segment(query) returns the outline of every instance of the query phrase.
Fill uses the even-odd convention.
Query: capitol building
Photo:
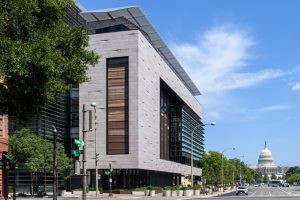
[[[265,176],[266,175],[271,179],[272,174],[274,174],[278,180],[284,178],[284,176],[286,172],[288,169],[288,167],[276,166],[273,159],[272,154],[268,147],[266,141],[264,147],[264,148],[261,152],[258,159],[258,163],[256,167],[257,172]]]

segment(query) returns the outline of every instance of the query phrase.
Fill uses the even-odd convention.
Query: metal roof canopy
[[[143,13],[139,7],[134,6],[132,7],[127,7],[108,9],[101,10],[87,11],[81,13],[87,22],[103,21],[110,20],[114,20],[124,18],[137,27],[144,34],[146,34],[146,37],[156,50],[157,50],[164,60],[171,68],[174,72],[182,81],[194,96],[201,95],[200,91],[198,89],[187,74],[178,61],[156,31]]]

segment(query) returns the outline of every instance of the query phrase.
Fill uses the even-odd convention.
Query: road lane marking
[[[279,187],[279,191],[280,190],[285,193],[289,196],[291,196],[291,193],[288,192]]]
[[[269,196],[272,196],[270,190],[269,186],[268,188]]]

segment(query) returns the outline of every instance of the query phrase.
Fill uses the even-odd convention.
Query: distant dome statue
[[[267,146],[267,142],[265,142],[264,148],[260,153],[258,160],[258,163],[256,167],[257,172],[265,176],[266,174],[270,180],[273,174],[278,178],[283,178],[283,177],[288,169],[288,167],[283,167],[279,166],[277,167],[274,163],[271,151],[269,150]]]
[[[270,150],[268,149],[266,141],[265,144],[264,148],[261,152],[259,156],[258,163],[257,167],[260,168],[271,168],[276,167],[274,163],[273,162],[272,154]]]

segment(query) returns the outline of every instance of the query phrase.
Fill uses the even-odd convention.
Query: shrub
[[[172,186],[166,186],[162,188],[164,189],[162,190],[172,190]]]

